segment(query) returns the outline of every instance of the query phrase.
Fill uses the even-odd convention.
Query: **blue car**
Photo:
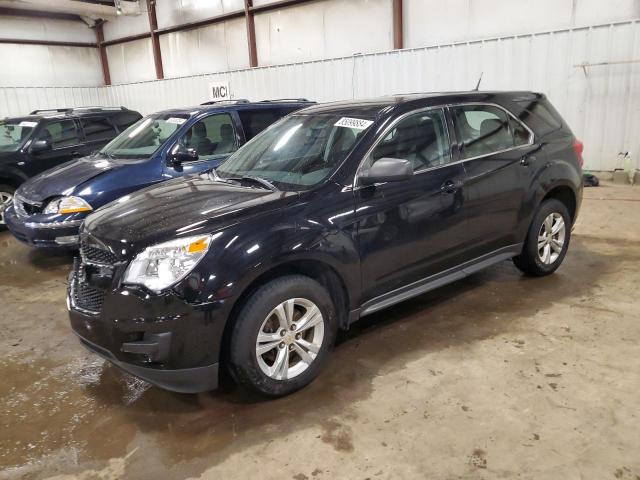
[[[290,100],[210,102],[195,107],[162,111],[146,117],[135,123],[96,153],[67,163],[36,176],[21,185],[16,192],[12,204],[5,210],[5,221],[8,228],[17,239],[31,246],[49,248],[77,248],[79,226],[90,212],[130,193],[162,181],[210,170],[216,167],[241,146],[278,119],[314,103],[303,99]]]

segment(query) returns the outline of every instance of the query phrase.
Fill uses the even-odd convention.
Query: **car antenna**
[[[482,80],[483,74],[483,72],[481,72],[481,73],[476,86],[474,90],[475,91],[479,91],[479,88]]]

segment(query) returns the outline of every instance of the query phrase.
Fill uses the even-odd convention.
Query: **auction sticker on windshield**
[[[187,120],[183,118],[173,117],[171,117],[166,120],[168,122],[166,123],[171,123],[180,125],[184,123]]]
[[[342,117],[339,121],[335,123],[335,126],[342,127],[364,130],[370,126],[373,122],[373,121],[361,119],[346,117]]]

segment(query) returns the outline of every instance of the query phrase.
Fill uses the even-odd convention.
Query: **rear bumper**
[[[99,355],[112,363],[124,371],[152,384],[164,389],[180,393],[195,393],[213,390],[217,388],[218,384],[219,367],[218,363],[202,367],[168,370],[144,367],[124,362],[118,360],[107,350],[97,345],[82,337],[76,332],[80,340],[81,344],[94,353]]]
[[[12,205],[5,212],[5,220],[7,227],[16,239],[32,247],[62,249],[73,249],[78,247],[78,233],[82,220],[74,220],[63,222],[55,222],[41,223],[29,221],[29,218],[22,218],[17,215]]]

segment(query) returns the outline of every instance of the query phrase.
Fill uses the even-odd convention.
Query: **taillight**
[[[584,162],[583,157],[584,145],[580,140],[576,139],[575,139],[573,144],[573,148],[577,158],[580,168],[583,168]]]

